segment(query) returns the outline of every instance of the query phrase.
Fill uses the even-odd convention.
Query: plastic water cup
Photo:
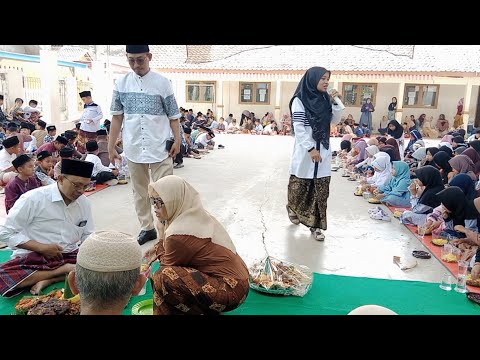
[[[446,272],[445,272],[442,277],[441,283],[440,284],[440,288],[446,291],[448,291],[452,290],[452,277],[450,273]]]
[[[458,274],[457,279],[456,286],[454,290],[460,293],[466,293],[467,291],[466,282],[468,267],[469,263],[467,261],[461,260],[459,261],[458,262]]]

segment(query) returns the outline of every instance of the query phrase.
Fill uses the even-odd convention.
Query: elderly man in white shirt
[[[87,138],[89,140],[95,140],[97,135],[96,133],[100,128],[100,120],[104,117],[100,106],[92,101],[91,91],[83,91],[79,93],[79,95],[84,103],[84,111],[80,120],[80,135]]]
[[[94,224],[89,200],[84,196],[84,192],[90,182],[93,164],[85,161],[69,159],[63,159],[61,173],[57,183],[31,190],[20,197],[10,211],[3,226],[0,226],[0,240],[6,242],[10,248],[14,250],[11,260],[0,265],[0,295],[6,297],[14,296],[29,286],[32,294],[37,294],[44,288],[52,283],[64,280],[66,274],[74,269],[79,245],[94,231]]]
[[[149,64],[152,58],[148,45],[126,45],[127,61],[133,71],[116,80],[112,98],[111,112],[112,116],[108,148],[110,161],[113,165],[115,158],[120,158],[115,148],[115,143],[123,124],[122,136],[124,153],[128,161],[128,166],[131,176],[135,207],[141,226],[141,231],[138,237],[138,241],[141,245],[157,238],[151,206],[148,194],[148,186],[150,182],[150,169],[152,181],[155,182],[164,176],[173,174],[173,160],[180,150],[181,140],[179,124],[180,112],[169,79],[151,70]],[[165,148],[170,137],[170,129],[174,135],[174,141],[169,151]]]

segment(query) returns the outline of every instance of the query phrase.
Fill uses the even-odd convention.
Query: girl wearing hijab
[[[429,118],[425,120],[422,131],[423,131],[423,135],[428,138],[437,139],[438,137],[438,131],[434,128],[433,123],[433,116],[430,116]]]
[[[440,199],[443,209],[443,217],[445,220],[445,227],[444,231],[455,237],[464,237],[463,233],[458,233],[454,228],[455,226],[460,225],[465,227],[473,231],[478,231],[477,220],[478,213],[472,201],[468,201],[463,191],[458,186],[451,186],[443,190],[436,195]]]
[[[454,118],[454,122],[453,127],[456,129],[462,126],[463,126],[463,106],[464,98],[462,98],[458,101],[457,106],[457,110],[456,114]]]
[[[372,114],[375,110],[373,103],[371,103],[371,99],[367,98],[365,103],[362,105],[361,110],[361,117],[359,123],[360,127],[361,126],[365,123],[370,131],[374,130],[373,129],[372,120]]]
[[[355,166],[356,169],[363,173],[366,169],[371,164],[374,159],[374,155],[378,153],[379,151],[377,146],[373,145],[372,145],[365,148],[365,152],[367,156],[364,160],[356,165]]]
[[[440,151],[442,151],[448,154],[450,156],[448,157],[453,157],[454,155],[451,145],[445,145],[445,142],[442,146],[441,144],[443,143],[438,144],[440,145],[438,149]]]
[[[368,140],[367,143],[368,146],[374,145],[378,147],[379,143],[377,139],[376,138],[372,138]]]
[[[332,105],[334,97],[339,93],[333,89],[330,96],[327,91],[331,72],[322,67],[311,67],[304,75],[300,81],[294,94],[289,104],[295,135],[295,142],[290,170],[290,176],[288,188],[288,199],[287,210],[290,221],[297,225],[301,223],[310,228],[316,240],[322,241],[326,238],[322,231],[327,229],[327,220],[326,211],[331,175],[331,152],[329,131],[331,121],[336,122],[340,119],[342,110],[336,103]]]
[[[415,171],[416,179],[412,181],[409,189],[411,193],[410,200],[413,209],[405,211],[401,216],[400,221],[404,224],[419,225],[425,223],[428,214],[432,212],[434,208],[440,205],[440,201],[436,194],[444,189],[442,178],[439,170],[432,166],[425,166]]]
[[[410,130],[409,128],[410,139],[406,150],[407,152],[411,152],[416,151],[412,148],[415,143],[423,138],[420,132],[415,128],[411,128]]]
[[[476,150],[476,151],[480,153],[480,140],[475,140],[470,142],[469,141],[469,146]]]
[[[468,148],[462,152],[462,155],[468,156],[472,161],[474,165],[474,169],[473,171],[477,177],[480,173],[480,153],[477,152],[474,148],[470,147]]]
[[[448,179],[451,180],[455,175],[463,173],[468,175],[473,181],[478,181],[477,177],[474,172],[474,165],[472,161],[468,156],[462,154],[454,157],[449,160],[449,163],[452,169],[452,170],[448,175]]]
[[[412,164],[410,166],[413,168],[420,168],[423,166],[425,166],[426,160],[426,148],[424,147],[420,147],[412,153],[412,157],[414,160]]]
[[[395,115],[397,108],[397,98],[395,97],[393,97],[391,102],[388,107],[388,120],[395,120]]]
[[[425,122],[426,118],[426,114],[421,114],[417,120],[418,126],[419,129],[423,129]]]
[[[437,122],[437,127],[439,131],[439,135],[443,136],[444,135],[447,133],[450,127],[449,125],[449,121],[447,120],[446,119],[444,114],[440,114],[438,119]]]
[[[392,166],[390,160],[390,156],[387,154],[382,152],[378,152],[375,157],[371,164],[375,171],[373,176],[366,179],[366,183],[369,184],[374,192],[378,187],[388,184],[391,178],[392,174]]]
[[[348,165],[355,165],[365,160],[366,157],[365,150],[367,146],[366,142],[361,137],[354,145],[352,151],[352,156],[354,156],[354,158],[350,161]]]
[[[212,315],[234,310],[244,302],[249,292],[249,275],[247,267],[238,253],[229,235],[221,223],[203,208],[199,193],[186,181],[176,175],[168,175],[149,185],[148,191],[158,220],[166,223],[165,232],[153,249],[149,250],[146,255],[150,262],[158,258],[162,267],[153,274],[154,315],[187,314],[195,315],[199,314]]]
[[[393,151],[394,156],[392,157],[392,161],[400,161],[401,157],[397,141],[393,138],[388,138],[390,139],[386,140],[386,146],[390,145]]]
[[[426,160],[424,165],[430,165],[435,166],[433,162],[433,157],[439,150],[438,148],[434,147],[430,147],[426,149]]]
[[[457,174],[451,181],[449,185],[452,187],[456,187],[460,188],[465,195],[467,201],[472,201],[476,197],[475,184],[468,175],[464,174]],[[428,215],[426,224],[427,230],[427,234],[431,233],[434,231],[439,234],[445,229],[445,224],[443,216],[443,209],[442,205],[439,205]]]
[[[411,183],[408,164],[402,161],[393,161],[392,177],[388,184],[378,187],[378,193],[374,196],[387,206],[393,206],[406,207],[410,206],[410,196],[409,187]]]
[[[388,129],[387,133],[396,140],[398,146],[400,158],[400,160],[403,160],[404,152],[404,130],[402,126],[395,120],[391,120],[388,125]]]
[[[435,166],[440,170],[442,179],[444,184],[448,184],[449,177],[449,173],[453,172],[450,164],[449,161],[452,158],[444,151],[438,151],[433,157],[434,166]]]

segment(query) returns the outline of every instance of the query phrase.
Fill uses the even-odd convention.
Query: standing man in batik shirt
[[[141,245],[158,237],[154,225],[154,220],[148,194],[148,186],[150,182],[150,172],[153,183],[166,175],[173,174],[173,158],[179,153],[181,142],[179,120],[181,115],[169,79],[151,70],[149,64],[152,58],[148,45],[126,45],[126,55],[130,66],[133,71],[117,79],[114,88],[111,109],[112,118],[111,123],[108,148],[110,162],[114,164],[115,158],[120,158],[114,146],[123,124],[122,136],[124,153],[128,161],[128,167],[130,171],[134,196],[135,207],[141,226],[141,231],[138,237],[138,241]],[[174,142],[169,151],[165,149],[172,130],[174,137]]]

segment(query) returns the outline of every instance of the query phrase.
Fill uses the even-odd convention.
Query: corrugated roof
[[[151,66],[158,69],[225,70],[241,70],[280,71],[305,70],[313,66],[322,66],[334,71],[421,72],[480,72],[480,46],[476,45],[325,45],[281,45],[277,46],[267,45],[199,45],[195,46],[179,45],[150,45],[153,56]]]
[[[58,51],[58,59],[62,60],[71,61],[91,61],[93,60],[88,51],[88,50],[84,49],[80,47],[64,45]]]

